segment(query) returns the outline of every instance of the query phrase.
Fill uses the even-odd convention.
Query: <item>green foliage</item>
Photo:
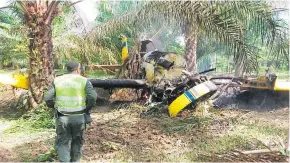
[[[246,27],[245,36],[246,43],[254,47],[253,51],[255,55],[255,59],[258,63],[258,67],[255,71],[259,74],[264,74],[266,69],[269,67],[274,72],[283,72],[287,73],[289,69],[289,65],[288,58],[282,55],[285,54],[289,54],[289,52],[285,52],[285,53],[280,50],[289,48],[287,47],[280,47],[287,45],[282,42],[287,41],[287,38],[284,36],[280,36],[281,32],[277,37],[281,38],[273,42],[273,46],[268,46],[267,44],[263,44],[263,36],[256,32],[252,30],[252,29],[255,24],[253,19]],[[197,54],[197,62],[199,70],[200,71],[204,70],[208,68],[216,67],[218,72],[232,72],[235,68],[235,64],[233,56],[231,51],[229,51],[226,45],[217,43],[213,38],[209,37],[202,37],[198,39]],[[281,20],[278,20],[278,23],[281,23]],[[246,68],[251,69],[251,66]],[[251,73],[251,70],[247,71]]]
[[[89,70],[91,71],[87,71],[85,72],[89,79],[90,78],[110,78],[114,77],[113,74],[108,73],[107,71],[99,70]]]
[[[253,138],[261,136],[261,135],[266,136],[272,137],[275,136],[279,136],[286,137],[287,133],[287,129],[286,131],[285,128],[275,127],[274,125],[270,125],[266,123],[260,122],[248,123],[250,122],[237,122],[236,126],[237,125],[243,126],[243,129],[237,128],[236,132],[238,133],[236,134],[242,134],[248,131],[252,131],[251,132],[247,132],[249,133],[245,136]]]
[[[95,46],[99,46],[103,49],[97,54],[101,57],[100,58],[95,60],[95,63],[102,64],[108,64],[108,61],[110,61],[109,64],[114,64],[121,63],[121,54],[122,46],[121,39],[120,35],[122,34],[126,36],[127,38],[127,43],[129,48],[132,48],[134,45],[134,39],[133,34],[134,29],[130,28],[130,27],[125,25],[121,28],[117,30],[111,31],[112,33],[111,34],[107,34],[102,31],[103,35],[101,39],[98,39],[95,43],[94,41]],[[96,20],[98,24],[102,25],[111,20],[117,19],[115,18],[117,17],[121,17],[123,13],[124,14],[130,11],[136,4],[136,2],[130,1],[118,1],[114,2],[110,1],[101,1],[98,7],[99,13],[100,13]],[[111,62],[111,58],[116,58],[115,59],[113,63]],[[110,58],[111,57],[103,57],[106,56],[113,56]],[[91,37],[91,34],[88,36]]]
[[[165,133],[183,133],[191,131],[195,129],[200,129],[206,127],[210,123],[211,119],[207,117],[201,117],[189,116],[191,117],[181,118],[175,118],[167,119],[166,121],[162,121],[162,125],[161,123],[162,128]]]
[[[161,48],[155,47],[159,49],[158,50],[168,52],[173,52],[179,55],[183,55],[184,53],[184,46],[177,42],[177,39],[180,35],[181,37],[181,32],[179,30],[175,30],[175,28],[173,27],[162,27],[162,28],[158,30],[159,26],[149,29],[152,30],[154,38],[153,39],[153,40],[160,41],[162,46],[164,47],[160,49]],[[155,46],[157,46],[156,44]]]
[[[275,51],[274,55],[279,57],[279,54],[283,54],[283,58],[287,58],[287,50],[289,45],[284,43],[288,41],[285,35],[286,28],[282,28],[278,21],[274,18],[273,14],[275,14],[267,3],[261,1],[257,2],[250,2],[238,1],[225,2],[189,1],[178,2],[172,1],[168,2],[155,2],[151,1],[143,5],[141,9],[124,15],[115,17],[100,26],[97,26],[91,37],[98,38],[108,33],[114,34],[125,26],[140,30],[149,29],[157,24],[163,24],[160,26],[169,26],[183,29],[186,24],[189,23],[193,25],[199,37],[208,37],[216,41],[211,46],[207,46],[207,48],[211,47],[222,46],[228,56],[234,56],[233,60],[235,65],[240,64],[244,65],[242,69],[246,72],[258,71],[259,66],[257,61],[260,56],[258,54],[259,47],[256,46],[259,45],[268,46],[271,51]],[[254,32],[255,35],[249,33],[248,31]]]
[[[195,25],[198,35],[198,41],[197,54],[199,69],[203,70],[209,67],[217,67],[222,71],[226,71],[233,70],[238,62],[246,64],[245,70],[249,72],[255,70],[264,72],[264,69],[269,66],[282,71],[288,71],[289,63],[289,38],[286,32],[288,26],[286,22],[282,20],[278,20],[277,15],[282,11],[272,11],[269,5],[263,2],[222,2],[188,1],[179,2],[171,1],[162,2],[118,1],[100,1],[98,7],[99,14],[95,22],[97,25],[93,31],[84,36],[71,30],[74,23],[74,18],[75,11],[70,8],[66,8],[62,14],[54,19],[52,30],[54,46],[54,56],[56,68],[61,68],[68,59],[76,59],[85,64],[120,64],[121,60],[121,40],[119,36],[121,34],[128,36],[128,45],[131,49],[134,45],[134,37],[139,34],[158,40],[162,43],[162,47],[158,50],[174,52],[178,54],[184,54],[184,47],[177,43],[175,39],[184,33],[183,29],[186,22],[190,22]],[[26,38],[27,29],[23,28],[22,21],[23,14],[19,6],[15,5],[14,8],[0,11],[0,68],[15,67],[26,67],[28,63],[28,50],[27,46],[29,39]],[[217,65],[213,60],[213,56],[217,56],[221,64]],[[226,64],[229,56],[234,56],[230,64]]]
[[[71,16],[71,10],[68,10],[69,8],[59,16],[55,17],[52,23],[52,35],[55,39],[55,37],[60,37],[67,28],[66,24],[67,19]]]
[[[50,150],[43,154],[40,154],[37,159],[38,162],[52,162],[56,160],[57,158],[57,153],[55,149],[53,148],[50,149]]]
[[[88,41],[78,36],[71,35],[69,38],[70,42],[70,46],[64,47],[63,46],[58,48],[58,54],[59,54],[58,58],[62,65],[65,65],[66,62],[71,59],[75,59],[79,61],[85,65],[96,64],[106,64],[110,65],[119,63],[121,59],[121,49],[117,49],[114,44],[108,43],[112,40],[111,39],[96,43],[94,42]],[[121,40],[119,40],[119,45],[121,45]]]
[[[168,52],[173,52],[179,55],[183,55],[184,53],[184,47],[182,46],[178,43],[174,41],[173,41],[168,45],[166,46],[166,50],[163,51]]]
[[[280,151],[281,155],[288,156],[288,159],[290,155],[290,151],[289,151],[285,149],[280,149]]]
[[[101,1],[99,4],[98,9],[100,13],[98,17],[97,18],[98,21],[102,23],[103,23],[110,19],[114,16],[112,9],[109,5],[108,7],[108,2],[104,1]]]
[[[131,31],[126,28],[116,31],[115,35],[105,36],[101,39],[97,40],[91,40],[87,39],[84,35],[80,35],[73,32],[69,32],[69,27],[65,26],[69,20],[73,18],[73,13],[69,12],[55,19],[53,28],[54,34],[54,47],[56,51],[55,61],[59,68],[65,65],[66,61],[71,59],[75,59],[79,61],[85,65],[96,64],[106,64],[110,65],[115,64],[119,64],[121,61],[121,39],[118,35],[123,34],[127,36],[131,36]],[[115,16],[124,9],[120,10],[118,2],[114,3],[105,1],[102,1],[98,7],[99,15],[96,21],[98,21],[97,24],[101,24]],[[132,39],[128,37],[128,41],[129,47],[133,46]],[[88,36],[92,35],[89,32]]]
[[[33,131],[37,131],[45,129],[51,129],[55,128],[54,115],[54,110],[46,107],[44,103],[42,103],[36,108],[32,110],[27,112],[26,114],[22,115],[22,117],[16,121],[16,123],[9,129],[4,132],[8,133],[12,133],[22,131],[29,132]]]
[[[0,46],[0,68],[5,68],[10,67],[17,68],[21,67],[22,68],[27,66],[28,60],[27,56],[28,52],[27,43],[28,39],[25,39],[26,35],[26,31],[27,29],[22,26],[22,22],[20,17],[18,16],[21,16],[21,11],[15,10],[14,12],[9,10],[0,10],[0,41],[1,39]]]
[[[239,148],[246,149],[244,150],[249,150],[249,143],[250,141],[244,137],[240,136],[234,136],[226,135],[222,137],[215,137],[217,138],[209,137],[199,137],[198,139],[194,140],[196,148],[200,149],[202,151],[206,151],[209,153],[223,153],[228,151],[232,149]],[[214,145],[214,149],[213,147]]]
[[[32,128],[37,129],[43,129],[48,128],[46,129],[51,129],[55,127],[54,120],[54,109],[48,108],[46,107],[44,103],[42,103],[35,109],[34,109],[26,114],[22,116],[22,119],[27,121],[30,125]]]

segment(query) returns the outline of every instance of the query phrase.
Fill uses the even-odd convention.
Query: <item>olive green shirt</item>
[[[87,112],[91,110],[96,104],[97,95],[90,81],[88,80],[87,80],[85,88],[86,98],[86,107],[85,111]],[[44,96],[44,100],[49,108],[54,108],[55,104],[55,87],[53,82],[51,86]]]

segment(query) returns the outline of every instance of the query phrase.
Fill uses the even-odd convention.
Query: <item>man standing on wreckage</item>
[[[91,123],[89,112],[96,104],[97,93],[94,90],[92,85],[88,79],[80,75],[81,73],[81,66],[78,62],[74,61],[70,61],[67,65],[67,69],[68,73],[57,77],[53,81],[52,85],[46,94],[45,93],[44,99],[48,107],[56,109],[56,131],[57,135],[55,143],[55,148],[59,157],[59,161],[64,162],[79,162],[82,154],[83,136],[86,124]]]

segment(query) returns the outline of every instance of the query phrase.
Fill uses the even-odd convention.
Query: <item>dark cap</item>
[[[78,69],[79,67],[79,62],[72,60],[73,61],[69,61],[66,65],[67,69],[67,71],[71,72]]]

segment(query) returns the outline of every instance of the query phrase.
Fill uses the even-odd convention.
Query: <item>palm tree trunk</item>
[[[53,57],[52,52],[53,46],[51,36],[52,38],[52,33],[51,26],[49,25],[36,25],[29,34],[30,42],[29,46],[30,66],[29,76],[30,84],[30,91],[32,96],[30,97],[30,101],[33,107],[35,102],[38,104],[42,102],[43,92],[43,90],[48,88],[51,84],[52,80],[53,80],[55,75],[54,68]]]
[[[228,57],[227,60],[227,71],[226,69],[227,73],[230,73],[230,57]]]
[[[236,64],[235,72],[235,76],[238,77],[242,77],[244,73],[244,62],[243,61]]]
[[[24,23],[28,26],[30,30],[28,36],[30,40],[29,45],[29,81],[30,85],[29,92],[29,102],[32,107],[35,107],[42,102],[44,90],[48,88],[53,80],[55,75],[54,69],[53,54],[52,33],[51,24],[52,26],[52,21],[57,14],[57,7],[59,3],[58,1],[53,1],[48,5],[41,1],[33,1],[23,2],[19,1],[18,3],[21,5],[24,11]]]
[[[134,40],[134,41],[133,58],[130,64],[129,73],[130,79],[138,78],[137,77],[137,73],[139,72],[141,64],[140,47],[141,46],[140,43],[139,35],[137,35]]]
[[[187,66],[187,71],[192,72],[190,73],[195,73],[197,72],[197,68],[196,63],[197,65],[196,58],[197,60],[196,56],[197,46],[197,35],[196,31],[191,23],[187,23],[185,26],[185,40],[186,44],[185,49],[185,53],[184,55],[186,60]]]

